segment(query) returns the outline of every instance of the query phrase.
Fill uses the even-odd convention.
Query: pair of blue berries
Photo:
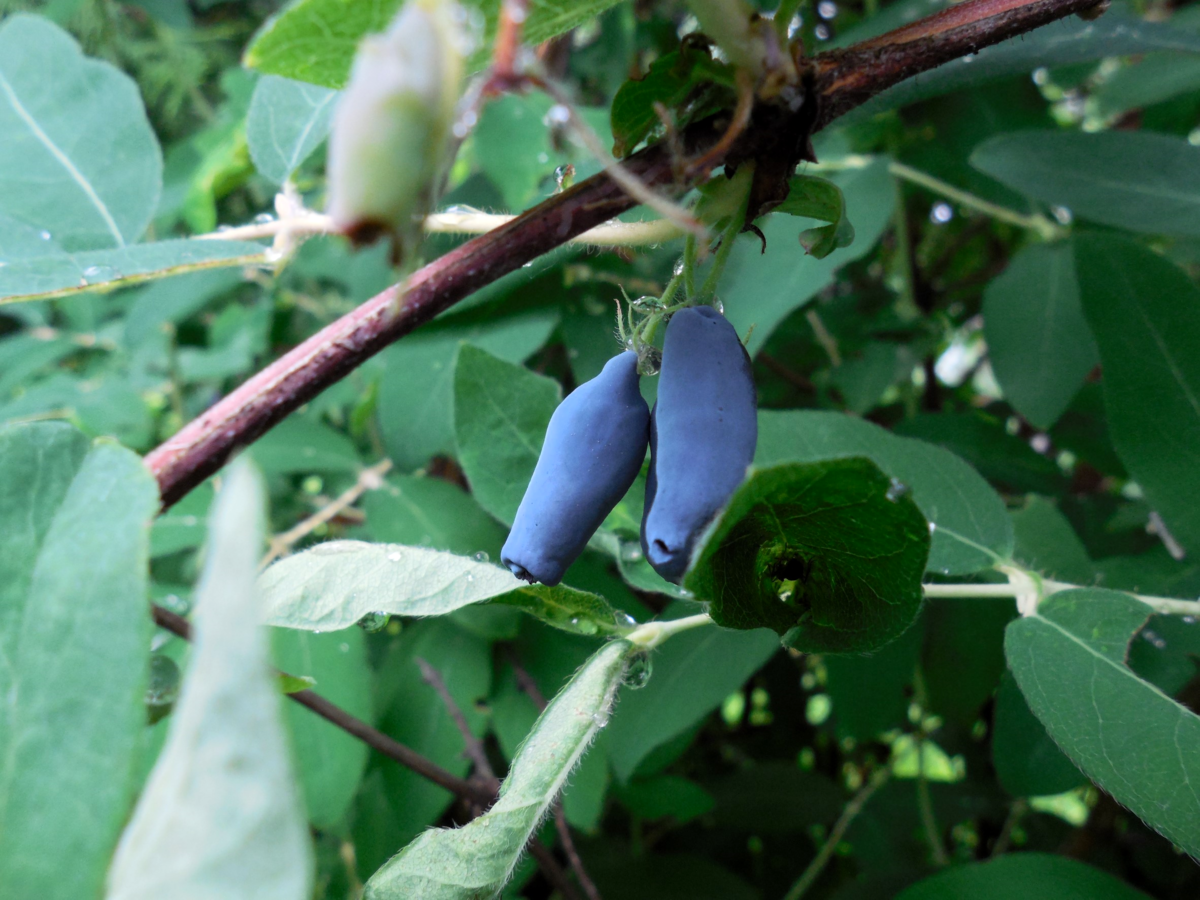
[[[557,585],[606,516],[624,496],[641,468],[648,444],[651,452],[641,536],[646,559],[663,578],[677,583],[686,572],[696,539],[741,483],[754,455],[757,437],[756,400],[750,360],[732,325],[712,307],[690,307],[674,314],[666,329],[657,400],[652,413],[638,390],[637,354],[630,350],[611,359],[598,376],[578,387],[558,406],[548,426],[540,456],[502,552],[502,563],[524,581]]]

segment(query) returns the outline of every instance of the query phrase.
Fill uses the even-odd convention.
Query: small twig
[[[783,900],[800,900],[812,886],[823,871],[849,827],[876,791],[888,781],[892,773],[892,767],[888,766],[872,775],[845,807],[816,856],[786,894]]]
[[[328,522],[354,504],[365,492],[379,489],[383,484],[383,477],[392,467],[391,459],[386,459],[361,471],[355,484],[322,508],[287,531],[270,538],[268,551],[259,564],[260,570],[265,568],[278,557],[289,551],[291,547],[322,525]]]
[[[379,752],[410,769],[419,775],[456,795],[477,803],[488,805],[494,800],[494,795],[482,788],[445,770],[415,751],[370,726],[313,691],[307,690],[286,695],[292,700],[306,707]],[[187,640],[191,640],[191,628],[186,619],[158,605],[152,605],[152,613],[156,624]]]
[[[917,782],[918,804],[922,825],[932,852],[934,864],[942,868],[951,862],[944,846],[933,808],[928,779],[925,770],[925,758],[924,749],[926,738],[923,728],[919,728],[915,735],[918,760],[918,777]]]
[[[485,95],[499,94],[519,87],[523,81],[523,77],[517,70],[517,56],[522,44],[523,26],[528,14],[529,0],[502,0],[492,56],[493,63],[491,72],[483,89]]]
[[[464,741],[464,754],[474,763],[476,772],[496,793],[499,789],[500,782],[491,766],[482,742],[472,731],[462,710],[454,699],[439,672],[423,658],[418,657],[415,661],[421,672],[423,680],[436,691]]]
[[[1017,798],[1012,802],[1009,813],[995,842],[989,856],[993,858],[1001,855],[1007,852],[1012,836],[1013,831],[1016,825],[1028,809],[1027,801],[1023,798]]]
[[[760,350],[755,358],[756,362],[760,362],[774,373],[798,389],[806,393],[815,393],[817,389],[815,384],[806,376],[792,369],[770,354]]]
[[[816,309],[810,307],[804,315],[812,328],[817,341],[825,351],[834,367],[840,366],[842,362],[837,341],[828,330]]]
[[[709,170],[725,157],[749,125],[754,105],[754,89],[749,73],[739,68],[736,72],[737,92],[737,103],[728,127],[717,143],[699,157],[686,163],[685,171],[688,176]]]

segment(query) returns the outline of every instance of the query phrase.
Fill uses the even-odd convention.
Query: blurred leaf
[[[943,412],[934,414],[922,414],[902,420],[893,428],[893,433],[940,446],[965,460],[990,482],[1006,492],[1019,494],[1029,492],[1053,495],[1063,492],[1069,483],[1054,461],[1038,453],[1023,438],[1008,433],[1003,423],[979,412]]]
[[[218,240],[187,239],[161,241],[115,248],[67,253],[49,239],[38,253],[12,260],[0,269],[0,304],[49,297],[59,297],[135,284],[142,281],[168,277],[216,267],[244,266],[262,262],[264,247],[256,243]]]
[[[505,778],[497,802],[488,812],[459,829],[428,831],[387,863],[367,883],[365,897],[374,900],[420,896],[431,900],[495,895],[510,876],[533,831],[561,789],[568,776],[608,718],[625,666],[630,645],[619,640],[603,646],[542,713]]]
[[[1125,664],[1128,642],[1148,619],[1150,608],[1127,595],[1098,589],[1081,589],[1057,593],[1041,603],[1036,614],[1019,619],[1008,626],[1005,647],[1009,665],[1030,707],[1054,740],[1089,778],[1156,830],[1194,856],[1200,854],[1200,799],[1193,790],[1179,790],[1196,779],[1200,782],[1200,718],[1136,676]]]
[[[324,424],[314,417],[300,413],[294,413],[255,442],[250,449],[250,455],[266,475],[323,472],[357,473],[363,466],[354,443],[348,437]]]
[[[869,341],[862,347],[860,352],[843,361],[831,373],[831,380],[841,393],[848,411],[861,415],[867,413],[877,405],[887,388],[899,379],[911,376],[914,359],[899,345],[889,342]]]
[[[243,461],[234,465],[214,506],[205,571],[196,590],[193,647],[165,745],[117,849],[108,878],[108,900],[178,896],[227,896],[246,893],[269,900],[303,900],[311,895],[313,859],[308,828],[294,778],[280,707],[282,700],[268,657],[267,637],[256,621],[255,573],[263,537],[262,482],[249,464]]]
[[[387,0],[367,5],[350,0],[294,0],[289,6],[267,21],[246,50],[244,64],[258,70],[332,88],[344,87],[357,45],[365,34],[384,31],[401,4],[401,0]],[[543,0],[530,9],[523,27],[523,43],[535,46],[575,27],[614,5],[617,0]],[[500,5],[499,0],[466,0],[464,6],[483,18],[484,26],[468,65],[471,71],[482,70],[490,60]]]
[[[1200,90],[1200,59],[1182,53],[1160,53],[1148,55],[1135,64],[1125,66],[1101,83],[1089,99],[1099,116],[1108,119],[1134,109],[1140,109]]]
[[[553,174],[556,164],[552,159],[551,135],[544,121],[554,101],[544,93],[530,94],[506,94],[485,105],[473,134],[474,155],[478,166],[499,190],[508,209],[515,214],[523,211],[535,197],[541,181]]]
[[[1042,853],[1019,853],[1005,855],[983,862],[957,866],[926,879],[900,893],[896,900],[959,900],[968,896],[975,900],[1025,900],[1032,896],[1052,896],[1059,900],[1148,900],[1147,895],[1126,885],[1107,873],[1066,857]]]
[[[1015,538],[1014,559],[1026,567],[1054,579],[1086,586],[1094,580],[1095,570],[1085,548],[1067,518],[1048,500],[1034,496],[1029,498],[1023,508],[1012,513]]]
[[[858,741],[872,740],[883,732],[905,725],[911,701],[924,632],[924,627],[913,626],[894,641],[869,654],[828,655],[824,659],[826,674],[825,688],[832,703],[833,718],[839,738],[851,738]]]
[[[214,495],[212,482],[208,481],[194,489],[176,504],[155,519],[150,534],[150,554],[152,558],[164,556],[186,549],[200,547],[205,541],[207,533],[207,517]]]
[[[6,760],[0,771],[0,878],[8,895],[59,898],[97,896],[136,787],[136,750],[145,719],[144,701],[151,622],[147,614],[147,527],[159,503],[155,483],[136,455],[109,442],[93,444],[75,429],[55,422],[0,429],[0,660],[0,756]]]
[[[770,627],[782,636],[785,644],[803,652],[839,652],[872,650],[894,639],[912,623],[923,600],[921,580],[930,546],[929,527],[905,488],[896,486],[874,463],[861,457],[814,463],[793,463],[755,470],[736,492],[707,533],[685,583],[698,597],[711,601],[709,613],[719,625],[741,629]]]
[[[454,379],[454,421],[460,463],[471,485],[473,494],[482,507],[506,524],[511,524],[536,464],[549,420],[561,398],[561,389],[557,382],[501,360],[471,345],[464,345],[459,352]]]
[[[467,556],[483,553],[498,559],[506,531],[481,509],[471,496],[456,485],[438,478],[391,475],[380,490],[370,492],[363,498],[362,507],[367,519],[365,529],[378,542],[423,546]]]
[[[1140,677],[1154,685],[1169,696],[1183,696],[1186,688],[1200,673],[1200,628],[1196,627],[1196,617],[1157,615],[1151,617],[1129,646],[1128,665]]]
[[[1002,501],[972,468],[947,451],[913,439],[897,438],[874,424],[847,415],[821,411],[764,411],[759,412],[759,436],[755,465],[766,466],[784,462],[807,462],[847,456],[864,456],[874,461],[882,470],[911,489],[912,497],[933,529],[927,571],[948,575],[972,573],[991,566],[997,558],[1010,556],[1012,547],[1012,527]]]
[[[695,782],[683,777],[670,775],[659,775],[644,779],[635,779],[621,788],[619,794],[622,803],[634,816],[651,820],[670,817],[680,824],[686,823],[711,810],[715,803],[713,796]]]
[[[256,82],[246,122],[246,136],[250,155],[258,171],[276,184],[283,184],[323,141],[330,129],[337,93],[329,89],[268,74]]]
[[[1105,403],[1113,445],[1150,503],[1162,516],[1175,538],[1185,547],[1200,551],[1200,507],[1193,501],[1200,491],[1200,358],[1195,351],[1200,345],[1200,292],[1185,273],[1157,255],[1119,237],[1082,234],[1076,241],[1078,270],[1085,312],[1100,349]]]
[[[488,601],[517,607],[561,629],[589,635],[615,633],[619,627],[616,613],[602,597],[563,586],[526,585],[497,565],[426,548],[342,540],[323,543],[274,563],[259,578],[265,624],[315,631],[346,629],[372,613],[411,616],[438,616],[471,604]]]
[[[134,81],[109,63],[84,57],[75,39],[45,19],[29,15],[11,15],[0,28],[0,174],[0,244],[5,245],[6,261],[41,256],[28,241],[29,236],[43,237],[65,253],[127,247],[143,235],[156,207],[162,183],[162,156]],[[0,295],[12,294],[10,272],[0,284]],[[22,237],[16,247],[9,234],[14,230]]]
[[[1011,673],[1005,672],[997,689],[992,734],[992,761],[1000,784],[1014,797],[1047,796],[1063,793],[1086,783],[1086,778],[1062,752],[1050,737],[1045,728],[1029,708]]]
[[[768,630],[732,631],[712,626],[684,632],[673,637],[653,652],[651,658],[654,672],[644,688],[624,693],[618,713],[604,733],[603,741],[615,774],[620,781],[627,782],[642,760],[654,749],[697,722],[719,706],[728,695],[742,686],[779,648],[778,636]],[[671,618],[694,611],[696,604],[669,607],[666,617]]]
[[[925,620],[925,637],[921,663],[930,711],[970,728],[979,716],[981,707],[993,694],[1005,669],[1003,644],[1005,627],[1016,615],[1015,602],[1007,598],[955,599],[936,599],[927,605]]]
[[[464,740],[437,692],[424,680],[416,659],[424,659],[438,674],[461,711],[473,736],[483,737],[488,722],[476,703],[490,691],[492,666],[488,643],[443,619],[434,619],[410,624],[390,646],[376,677],[376,700],[380,730],[458,776],[466,776],[470,764],[464,753]],[[391,820],[388,835],[392,843],[383,850],[389,856],[439,818],[454,798],[449,792],[412,771],[387,760],[382,763],[385,800]]]
[[[890,222],[895,198],[894,186],[886,158],[879,157],[865,168],[839,173],[830,180],[844,193],[846,213],[855,224],[856,237],[853,245],[818,261],[797,251],[797,224],[791,216],[771,215],[758,221],[768,244],[764,255],[759,241],[753,236],[742,237],[736,242],[721,283],[720,292],[728,318],[743,336],[754,325],[747,347],[752,356],[756,354],[779,323],[834,281],[837,270],[871,251]]]
[[[1060,418],[1089,372],[1099,363],[1099,357],[1081,307],[1071,242],[1028,245],[1016,254],[1003,274],[989,284],[984,293],[984,328],[991,364],[1007,398],[1018,411],[1036,427],[1047,430]]]
[[[332,829],[339,824],[356,792],[367,761],[368,748],[362,741],[296,703],[288,703],[284,710],[284,721],[290,734],[292,751],[310,822],[319,829]],[[352,715],[369,723],[373,720],[371,701],[371,683],[363,631],[351,629],[335,634],[319,634],[277,628],[270,631],[271,657],[278,668],[294,676],[313,678],[322,696]]]
[[[410,471],[426,464],[430,457],[440,453],[451,454],[455,450],[454,382],[458,349],[465,341],[509,363],[520,363],[537,351],[547,340],[557,324],[557,317],[553,312],[536,311],[468,326],[450,324],[444,329],[424,329],[389,348],[384,355],[385,371],[380,387],[379,419],[389,456],[401,471]]]
[[[761,900],[762,895],[755,887],[708,855],[701,853],[652,853],[634,854],[629,847],[610,841],[589,844],[581,849],[587,869],[603,896],[628,900],[696,900],[700,898],[719,898],[723,900]]]
[[[1061,66],[1101,60],[1106,57],[1166,50],[1200,53],[1200,36],[1168,24],[1143,21],[1113,11],[1092,21],[1071,17],[1052,22],[1028,34],[1019,35],[921,75],[904,81],[874,97],[853,113],[851,121],[860,121],[881,112],[1009,76],[1026,74],[1040,67]],[[922,4],[920,15],[930,9]]]
[[[1183,138],[1140,131],[1082,132],[1025,131],[998,135],[978,147],[971,156],[972,165],[1021,193],[1070,209],[1074,216],[1137,232],[1200,236],[1200,150]],[[1055,268],[1067,265],[1063,256]]]
[[[814,825],[831,823],[836,820],[844,804],[843,793],[833,781],[820,773],[803,771],[793,764],[761,760],[751,767],[739,770],[708,786],[715,800],[714,818],[719,825],[742,832],[763,835],[787,834],[793,835]]]
[[[124,319],[124,343],[132,348],[156,336],[166,324],[177,324],[199,312],[215,298],[230,291],[244,280],[243,272],[235,269],[222,268],[204,270],[170,277],[137,289],[134,300]]]

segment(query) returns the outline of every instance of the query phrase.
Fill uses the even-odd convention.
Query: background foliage
[[[735,244],[717,294],[752,355],[761,409],[757,469],[725,511],[684,591],[657,578],[639,552],[640,479],[557,589],[520,586],[494,565],[556,403],[615,353],[614,299],[662,293],[682,242],[611,253],[570,245],[503,279],[383,352],[268,433],[245,453],[262,473],[273,555],[303,549],[238,587],[264,607],[272,664],[457,776],[481,772],[464,753],[467,733],[510,787],[496,808],[461,832],[426,831],[471,820],[472,806],[296,705],[254,694],[239,715],[281,718],[292,760],[258,759],[256,771],[297,841],[240,883],[310,866],[294,783],[310,824],[312,897],[356,897],[376,871],[375,896],[402,896],[464,859],[463,885],[498,889],[528,834],[556,848],[555,791],[585,867],[604,898],[1011,898],[1053,883],[1056,897],[1192,898],[1200,891],[1200,723],[1196,716],[1200,630],[1191,615],[1159,615],[1123,590],[1183,599],[1200,595],[1200,41],[1200,6],[1120,2],[1097,21],[1065,20],[896,86],[817,137],[816,200],[771,215]],[[397,279],[382,247],[353,254],[338,237],[315,236],[283,261],[263,242],[199,238],[223,225],[270,222],[285,182],[314,210],[324,201],[323,142],[358,37],[386,23],[397,3],[128,0],[0,0],[0,697],[0,830],[0,884],[15,897],[97,897],[135,802],[176,803],[150,775],[175,721],[201,722],[199,706],[170,713],[182,671],[227,673],[145,616],[145,599],[190,614],[219,477],[155,519],[155,485],[137,459],[265,364]],[[684,4],[544,1],[533,5],[526,36],[558,39],[544,58],[602,137],[634,146],[652,127],[645,99],[686,88],[661,65],[689,23]],[[516,213],[557,191],[557,168],[600,169],[535,92],[492,101],[456,157],[442,204]],[[941,2],[800,4],[798,34],[813,52],[877,34],[941,7]],[[822,623],[781,612],[767,563],[733,538],[763,535],[766,516],[825,567],[807,588]],[[606,638],[657,615],[669,621],[700,612],[695,596],[711,599],[715,626],[680,633],[645,656]],[[999,564],[1076,586],[1020,618]],[[537,900],[555,891],[527,856],[502,891]],[[995,596],[920,598],[919,581],[996,586]],[[499,3],[478,0],[476,71],[485,66]],[[485,831],[502,851],[484,873],[462,845]],[[279,537],[351,488],[355,496],[295,539]],[[248,645],[237,664],[266,684],[266,649]],[[433,668],[465,720],[460,728],[419,664]],[[431,260],[463,239],[438,234],[422,250]]]

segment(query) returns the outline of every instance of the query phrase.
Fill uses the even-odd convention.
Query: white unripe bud
[[[407,0],[385,33],[367,36],[359,46],[349,80],[335,111],[327,161],[328,195],[327,211],[338,229],[357,244],[367,244],[385,235],[392,239],[394,260],[416,241],[423,218],[433,203],[448,160],[451,130],[463,80],[465,39],[461,31],[462,11],[453,0]]]

